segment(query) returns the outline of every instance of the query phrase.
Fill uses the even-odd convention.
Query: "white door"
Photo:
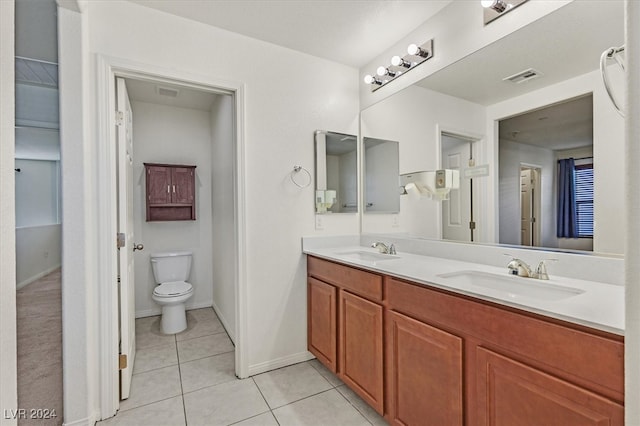
[[[442,201],[442,239],[461,241],[471,241],[471,231],[470,227],[471,217],[471,181],[463,177],[464,171],[468,166],[471,153],[471,141],[443,134],[441,139],[442,141],[441,152],[442,167],[447,169],[460,170],[460,184],[459,189],[450,190],[449,199]]]
[[[119,273],[119,314],[120,354],[120,399],[127,399],[129,395],[136,350],[135,343],[135,308],[134,265],[134,250],[143,249],[141,245],[137,247],[134,239],[133,202],[132,111],[124,79],[116,78],[117,92],[117,147],[118,157],[117,161],[118,195],[118,233],[124,237],[124,246],[119,249],[118,267]]]
[[[533,188],[532,181],[532,169],[522,169],[520,177],[521,209],[521,245],[530,246],[534,245],[532,225],[534,218],[533,213],[532,192]]]

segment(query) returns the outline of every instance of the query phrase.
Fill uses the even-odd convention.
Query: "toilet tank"
[[[189,277],[192,259],[192,252],[188,251],[176,251],[172,252],[158,253],[151,254],[151,262],[154,276],[156,283],[160,284],[161,283],[175,281],[187,281]]]

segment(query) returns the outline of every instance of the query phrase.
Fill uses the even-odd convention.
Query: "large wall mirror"
[[[399,142],[367,137],[363,137],[363,154],[365,213],[399,213],[400,205],[399,178]]]
[[[318,130],[315,134],[315,169],[316,173],[315,210],[317,214],[332,213],[358,213],[357,172],[357,136],[335,132]]]
[[[602,2],[574,1],[362,111],[361,116],[362,136],[398,141],[400,174],[426,170],[487,165],[488,173],[461,178],[459,190],[447,202],[401,196],[399,224],[394,227],[382,221],[363,221],[363,233],[403,233],[415,237],[529,246],[561,250],[581,250],[622,255],[624,236],[624,197],[622,185],[624,178],[624,119],[617,114],[604,89],[599,69],[599,57],[605,49],[624,44],[624,5],[622,1],[609,2],[604,8]],[[578,233],[560,234],[563,222],[559,208],[565,198],[559,186],[566,159],[574,159],[569,166],[581,185],[591,185],[591,190],[580,194]],[[623,74],[614,63],[610,73],[614,90],[620,96],[624,91]],[[508,78],[526,70],[523,82],[512,82]],[[456,151],[459,158],[451,163],[451,150]]]

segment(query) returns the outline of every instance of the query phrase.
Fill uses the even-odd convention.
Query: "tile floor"
[[[316,360],[308,361],[240,380],[236,378],[234,364],[234,347],[212,308],[188,311],[188,329],[176,335],[162,335],[159,330],[159,317],[149,317],[136,320],[136,336],[137,350],[130,398],[121,402],[120,410],[115,417],[99,422],[99,426],[128,425],[189,425],[251,425],[312,426],[386,425],[385,420],[349,389],[334,375]]]

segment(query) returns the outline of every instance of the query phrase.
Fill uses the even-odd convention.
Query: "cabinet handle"
[[[167,185],[167,192],[170,193],[170,185]]]
[[[173,193],[177,192],[176,191],[176,187],[177,186],[173,185]]]

